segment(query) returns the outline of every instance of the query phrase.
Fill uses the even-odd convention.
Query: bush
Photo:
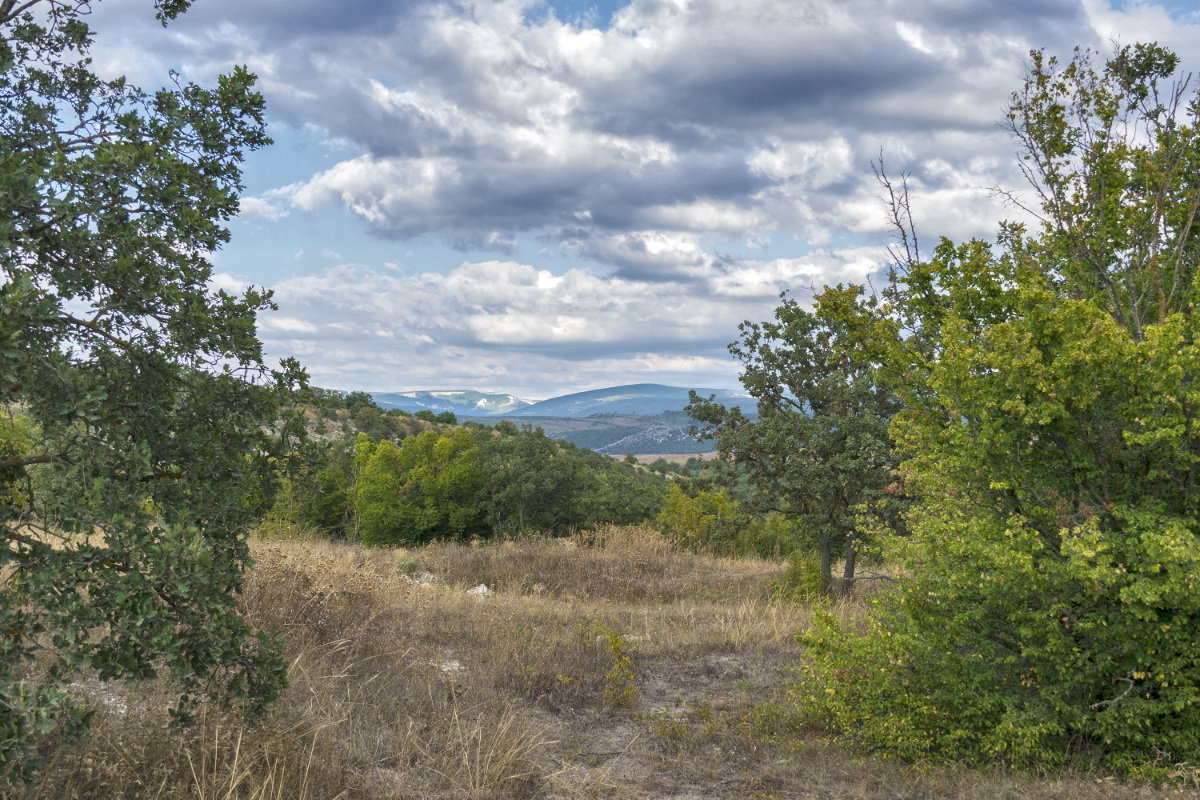
[[[721,489],[701,491],[692,496],[686,495],[677,483],[671,483],[668,488],[667,494],[656,521],[661,530],[677,544],[688,549],[699,550],[719,548],[721,542],[731,540],[735,537],[739,522],[738,505]]]
[[[780,599],[806,603],[814,603],[828,596],[823,590],[824,584],[819,554],[814,549],[795,549],[787,558],[787,568],[771,585],[772,595]]]
[[[436,538],[470,537],[487,534],[483,503],[485,477],[477,448],[469,431],[459,428],[445,434],[429,431],[407,439],[399,446],[387,440],[374,443],[362,437],[356,450],[358,479],[352,495],[359,535],[364,542],[374,544],[416,544]]]

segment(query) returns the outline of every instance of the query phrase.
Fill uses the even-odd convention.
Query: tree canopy
[[[910,577],[884,596],[864,631],[825,618],[806,636],[810,657],[796,698],[810,718],[839,730],[861,745],[914,758],[1046,766],[1078,758],[1132,773],[1157,776],[1200,762],[1200,603],[1195,588],[1200,560],[1200,391],[1200,322],[1196,230],[1200,102],[1175,75],[1177,58],[1153,44],[1122,48],[1101,67],[1084,51],[1064,65],[1035,52],[1027,82],[1014,96],[1009,119],[1039,200],[1040,230],[1005,225],[996,242],[940,243],[929,260],[902,264],[888,298],[891,323],[876,326],[882,377],[905,403],[892,425],[915,506],[909,518],[913,536],[895,547]],[[908,324],[910,336],[885,335]]]
[[[840,554],[844,564],[842,586],[848,588],[856,577],[856,512],[893,483],[895,462],[887,431],[889,421],[899,406],[894,394],[877,381],[874,364],[857,343],[861,290],[857,287],[828,288],[817,299],[812,312],[787,297],[776,310],[774,321],[742,324],[740,341],[730,344],[730,351],[743,365],[741,380],[747,392],[757,399],[757,420],[693,394],[688,411],[699,423],[696,434],[715,439],[722,460],[735,468],[732,477],[744,476],[756,488],[758,505],[789,517],[819,552],[823,591],[831,592],[833,559]]]
[[[191,701],[215,696],[261,707],[280,687],[284,669],[271,642],[251,632],[235,606],[247,560],[245,533],[266,461],[278,446],[277,393],[302,376],[295,363],[268,369],[255,333],[255,313],[271,306],[268,294],[251,288],[240,297],[212,289],[209,257],[229,238],[224,223],[237,212],[242,154],[268,143],[252,75],[238,67],[209,89],[179,80],[155,93],[99,77],[90,67],[86,1],[37,0],[0,3],[0,408],[7,420],[0,428],[0,592],[0,764],[17,773],[33,764],[40,736],[78,728],[86,716],[62,687],[82,671],[102,680],[167,676],[180,688],[182,715]],[[163,0],[156,5],[163,24],[187,8],[184,0]]]

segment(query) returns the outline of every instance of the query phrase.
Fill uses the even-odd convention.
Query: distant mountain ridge
[[[378,406],[409,411],[453,412],[462,420],[471,419],[488,424],[504,419],[543,428],[547,435],[607,454],[701,453],[712,450],[713,441],[698,441],[688,434],[694,422],[683,411],[689,401],[689,388],[643,383],[578,392],[531,403],[506,393],[492,393],[469,390],[414,391],[371,394]],[[704,398],[714,394],[716,401],[730,407],[736,405],[752,416],[757,408],[755,398],[726,390],[697,388],[696,392]]]
[[[531,403],[507,393],[493,393],[470,390],[455,390],[380,392],[371,393],[376,403],[385,408],[395,408],[410,412],[425,410],[436,412],[450,411],[463,416],[486,417],[537,417],[584,418],[599,414],[656,416],[665,413],[682,411],[689,402],[689,388],[649,383],[640,383],[578,392]],[[717,402],[753,411],[756,406],[753,398],[725,390],[697,388],[696,392],[703,397],[715,394]]]
[[[504,416],[519,417],[535,416],[542,417],[584,418],[600,414],[653,416],[665,413],[682,411],[689,402],[689,388],[644,383],[618,386],[569,394],[532,404],[510,412]],[[755,409],[755,400],[747,395],[735,394],[726,390],[697,388],[696,392],[702,396],[716,395],[716,400],[728,406],[736,405],[748,410]]]
[[[377,392],[371,393],[376,404],[383,408],[394,408],[412,413],[421,410],[436,412],[452,412],[460,415],[483,416],[496,416],[510,413],[532,404],[509,393],[493,393],[470,390],[433,390],[431,391]]]

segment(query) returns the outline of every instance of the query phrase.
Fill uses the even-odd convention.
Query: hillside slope
[[[548,436],[608,455],[673,453],[680,454],[705,453],[713,450],[712,440],[698,441],[689,435],[688,430],[694,422],[682,410],[653,415],[629,414],[604,414],[580,418],[558,417],[508,417],[511,421],[542,428]],[[476,418],[487,425],[496,422],[496,418]]]
[[[653,415],[682,411],[689,401],[689,388],[646,383],[612,387],[564,395],[529,405],[507,413],[511,417],[551,417],[582,418],[599,414],[618,415]],[[724,390],[697,388],[697,392],[702,396],[715,395],[718,402],[743,407],[746,411],[756,408],[753,398]]]
[[[507,414],[529,406],[529,402],[506,393],[494,393],[469,390],[436,390],[430,391],[382,392],[371,393],[376,404],[383,408],[394,408],[410,412],[428,410],[437,413],[449,411],[461,415],[493,416]]]

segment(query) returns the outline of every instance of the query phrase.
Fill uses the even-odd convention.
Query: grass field
[[[793,636],[810,615],[804,606],[770,600],[769,583],[781,568],[767,561],[718,559],[675,551],[654,532],[633,527],[570,539],[541,539],[476,546],[441,544],[407,552],[312,541],[258,542],[244,606],[256,624],[286,636],[292,685],[271,715],[255,728],[214,710],[184,733],[167,730],[163,693],[154,686],[79,685],[98,711],[91,740],[58,748],[41,780],[12,798],[140,798],[212,800],[354,800],[537,798],[831,798],[862,799],[1147,798],[1200,796],[1196,787],[1128,784],[1100,776],[1043,777],[948,769],[915,770],[895,763],[854,757],[813,731],[797,731],[767,706],[803,655]],[[838,612],[857,614],[862,609],[848,602]]]

